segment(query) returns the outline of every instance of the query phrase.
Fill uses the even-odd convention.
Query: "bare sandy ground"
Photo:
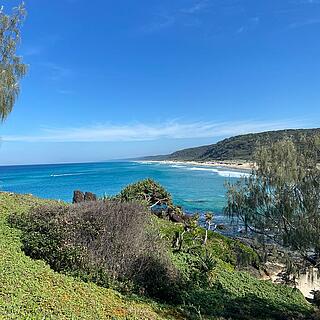
[[[254,163],[242,161],[208,161],[204,162],[192,161],[181,161],[169,160],[155,161],[157,160],[144,161],[142,160],[137,162],[146,163],[158,163],[167,164],[188,165],[205,166],[222,167],[240,170],[250,170],[254,167]]]

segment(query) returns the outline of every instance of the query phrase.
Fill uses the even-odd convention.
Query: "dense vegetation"
[[[177,216],[183,217],[183,212],[181,208],[173,203],[173,200],[171,195],[165,188],[155,181],[151,179],[147,178],[147,179],[131,184],[127,186],[117,195],[113,197],[109,197],[110,200],[119,200],[122,202],[134,201],[138,201],[143,204],[147,206],[152,212],[157,214],[160,217],[168,217]]]
[[[65,203],[41,200],[31,196],[0,193],[0,319],[215,319],[220,316],[235,319],[314,319],[312,307],[306,302],[301,293],[291,288],[258,280],[242,270],[259,270],[260,258],[253,250],[238,241],[232,240],[198,226],[195,219],[187,219],[182,223],[174,224],[167,220],[158,218],[150,212],[156,205],[167,212],[160,217],[168,217],[181,212],[172,202],[171,196],[159,185],[150,179],[127,187],[116,197],[93,202],[71,205]],[[27,68],[16,54],[16,49],[20,39],[20,28],[26,12],[22,4],[9,16],[0,11],[0,119],[4,120],[11,111],[19,92],[19,80],[26,74]],[[226,140],[213,146],[196,148],[171,155],[167,159],[190,160],[229,159],[249,159],[258,139],[249,135]]]
[[[151,213],[144,199],[139,203],[133,201],[127,202],[120,199],[105,199],[95,202],[72,205],[68,204],[38,200],[28,196],[1,194],[0,199],[3,203],[1,226],[3,246],[9,247],[3,261],[0,255],[0,267],[12,269],[3,274],[4,293],[0,298],[7,302],[0,305],[0,312],[8,312],[11,294],[16,295],[20,287],[11,286],[13,277],[17,276],[17,284],[24,275],[29,275],[29,284],[33,289],[29,291],[24,286],[23,293],[11,307],[11,314],[24,312],[30,316],[38,315],[71,314],[79,315],[73,308],[78,303],[83,304],[82,295],[90,295],[91,303],[87,301],[84,306],[85,310],[81,307],[82,318],[89,318],[87,314],[95,315],[94,305],[99,313],[98,319],[107,309],[110,313],[115,312],[114,319],[129,318],[138,309],[146,305],[146,314],[137,313],[140,319],[172,318],[195,319],[215,319],[221,317],[236,319],[301,319],[312,318],[312,309],[299,291],[288,287],[257,279],[244,270],[259,274],[260,258],[252,249],[239,242],[199,227],[194,219],[181,223],[173,223],[166,219],[160,219]],[[46,302],[41,303],[42,309],[36,307],[39,296],[39,283],[43,282],[46,287],[49,280],[49,287],[43,289],[46,296],[41,301],[52,301],[55,290],[60,290],[60,296],[74,285],[74,293],[56,306],[51,304],[47,309]],[[119,315],[112,309],[114,292],[109,289],[115,289],[130,297],[132,305],[132,313],[126,309],[126,298],[118,296],[117,304],[122,306],[123,314]],[[148,180],[126,188],[131,198],[136,190],[140,191],[147,186],[147,193],[151,195],[149,187],[160,186]],[[26,257],[20,250],[20,245],[24,252],[33,258],[43,260],[56,270],[66,275],[55,273],[43,264]],[[159,302],[172,305],[181,312],[174,315],[171,308],[165,306],[161,315]],[[32,310],[22,307],[26,298],[33,303],[36,309]],[[102,301],[104,293],[111,299],[104,304],[95,305],[96,301]],[[144,298],[142,303],[136,303],[137,295]],[[6,219],[9,214],[12,228],[8,227]],[[65,279],[72,282],[70,286],[64,283]],[[95,287],[95,293],[85,293]],[[57,284],[54,291],[51,286],[52,282]],[[48,272],[43,276],[42,267]],[[150,297],[159,303],[150,302]],[[122,191],[122,197],[126,197],[126,192]],[[52,276],[60,279],[56,283]],[[21,270],[16,270],[17,265]]]
[[[255,156],[257,167],[250,176],[246,177],[234,184],[229,184],[228,197],[228,214],[241,219],[247,229],[253,230],[258,235],[258,240],[263,241],[270,240],[299,254],[301,259],[315,266],[319,265],[320,257],[320,171],[317,165],[320,152],[320,137],[306,138],[297,145],[291,140],[286,139],[258,149]]]
[[[9,15],[4,12],[2,6],[0,9],[0,117],[1,121],[4,121],[12,110],[17,97],[19,93],[19,81],[27,73],[27,66],[22,62],[22,58],[17,55],[17,47],[20,41],[20,29],[26,15],[26,11],[23,3],[18,7],[13,9],[13,13]]]
[[[181,150],[165,156],[147,157],[146,160],[171,160],[194,161],[226,160],[240,160],[253,161],[254,153],[258,145],[264,145],[267,143],[273,143],[281,140],[285,138],[290,138],[295,143],[299,142],[304,137],[311,137],[320,133],[320,128],[316,129],[297,129],[273,131],[251,134],[241,135],[222,140],[215,144]]]
[[[92,281],[104,287],[113,287],[125,291],[143,291],[150,296],[159,297],[163,300],[174,300],[174,287],[178,282],[177,273],[164,251],[160,236],[151,229],[152,225],[151,215],[141,204],[134,202],[121,202],[113,200],[91,201],[72,205],[60,204],[48,204],[41,206],[22,216],[14,215],[10,216],[10,222],[24,231],[22,238],[24,250],[30,257],[46,261],[54,270],[80,277],[86,281]]]
[[[21,239],[22,233],[17,229],[9,227],[7,220],[9,214],[25,215],[36,206],[52,203],[47,201],[38,199],[28,195],[20,195],[1,193],[0,198],[0,319],[89,319],[130,319],[134,320],[143,319],[182,319],[181,315],[172,309],[158,304],[151,301],[147,301],[133,297],[127,298],[115,291],[98,286],[91,282],[86,283],[74,277],[64,275],[53,271],[47,264],[40,260],[32,260],[21,251],[22,246]]]

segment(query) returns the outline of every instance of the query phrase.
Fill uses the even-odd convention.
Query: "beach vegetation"
[[[113,198],[119,200],[123,202],[132,201],[132,200],[141,202],[142,203],[149,207],[152,211],[160,216],[166,216],[174,214],[181,216],[183,213],[181,208],[173,203],[172,197],[170,193],[162,186],[157,182],[152,179],[148,178],[131,184],[127,186],[117,195]]]
[[[158,183],[153,180],[148,178],[144,180],[133,183],[127,186],[123,189],[120,192],[116,197],[118,199],[125,202],[134,200],[146,203],[148,206],[152,207],[152,206],[165,204],[166,205],[172,205],[173,203],[171,195]]]
[[[274,143],[285,139],[289,139],[293,141],[295,145],[299,145],[301,140],[305,137],[311,138],[320,134],[320,128],[314,129],[294,129],[271,131],[257,133],[253,133],[235,136],[219,141],[217,143],[208,145],[191,148],[180,150],[168,155],[162,156],[148,157],[145,159],[158,160],[191,161],[197,161],[201,162],[212,161],[230,161],[234,164],[238,164],[240,169],[245,162],[254,162],[256,149],[261,145],[266,145],[270,143]]]
[[[21,27],[26,15],[26,10],[23,3],[14,9],[11,15],[5,13],[3,7],[0,8],[0,118],[3,122],[12,110],[20,90],[19,80],[27,73],[27,66],[23,62],[21,57],[17,55],[17,47],[20,41],[21,35]]]
[[[211,228],[211,225],[213,221],[214,216],[213,213],[209,212],[208,211],[205,215],[205,224],[206,228],[205,235],[203,242],[204,245],[206,245],[208,237],[208,232]]]
[[[320,171],[318,165],[320,146],[318,136],[310,138],[302,138],[297,146],[291,139],[286,139],[258,148],[255,156],[257,167],[253,171],[251,176],[243,178],[236,183],[228,185],[228,204],[226,211],[229,217],[233,218],[235,222],[240,220],[244,225],[246,230],[256,236],[261,243],[271,242],[287,249],[291,252],[299,255],[302,260],[315,266],[320,262]]]
[[[258,280],[247,272],[250,268],[259,269],[260,259],[254,250],[240,242],[196,225],[185,232],[180,250],[174,250],[173,243],[175,233],[185,231],[185,223],[174,223],[166,219],[160,219],[141,203],[110,200],[83,203],[74,205],[36,199],[29,196],[4,195],[0,196],[3,203],[3,225],[15,235],[17,244],[17,254],[32,263],[41,264],[38,259],[60,273],[55,273],[47,267],[53,275],[69,279],[84,286],[94,286],[101,295],[114,291],[102,291],[113,289],[121,292],[131,301],[135,310],[137,297],[143,305],[150,304],[145,315],[136,317],[140,319],[162,319],[158,309],[159,303],[166,303],[162,312],[168,312],[167,318],[186,319],[215,319],[220,317],[227,319],[293,319],[312,318],[313,310],[299,291],[283,285],[276,285],[268,281]],[[41,309],[48,314],[58,313],[54,307]],[[85,306],[83,313],[91,313],[92,307]],[[65,311],[66,305],[59,303],[60,313]],[[37,299],[36,293],[30,291],[31,299]],[[69,304],[73,305],[75,297],[71,294]],[[159,312],[152,318],[147,311]],[[124,307],[123,313],[130,319],[128,310]],[[202,243],[207,232],[206,246]],[[173,306],[177,312],[174,316],[171,311]],[[122,319],[121,314],[113,319]],[[23,302],[19,299],[16,306]],[[74,290],[80,290],[76,284]],[[61,291],[66,290],[58,285]],[[110,307],[102,304],[105,309]],[[25,253],[34,259],[28,258]]]
[[[10,223],[23,231],[22,241],[24,252],[30,257],[46,261],[54,270],[79,277],[85,281],[92,281],[104,287],[112,287],[122,291],[142,292],[150,296],[155,296],[164,300],[174,300],[174,289],[179,280],[179,273],[174,267],[167,255],[159,234],[151,230],[151,214],[146,211],[145,207],[136,202],[123,202],[111,200],[107,201],[86,202],[70,205],[56,203],[39,206],[27,214],[10,216]]]
[[[77,277],[55,272],[45,260],[32,259],[21,250],[25,245],[21,242],[24,231],[10,227],[7,220],[9,215],[15,214],[21,216],[39,206],[57,204],[56,202],[39,199],[29,195],[20,195],[8,193],[0,193],[0,315],[0,319],[57,319],[61,320],[78,319],[84,320],[101,319],[112,319],[135,320],[146,319],[150,320],[183,319],[183,316],[179,310],[139,296],[125,296],[114,290],[100,286],[90,281],[84,281]]]

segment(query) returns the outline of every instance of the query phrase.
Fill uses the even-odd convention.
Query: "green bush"
[[[22,215],[30,211],[32,207],[50,203],[51,201],[36,198],[30,195],[21,195],[9,193],[0,193],[0,315],[0,319],[33,319],[85,320],[100,319],[135,320],[139,319],[156,320],[180,319],[185,318],[179,313],[178,308],[174,308],[146,299],[136,296],[124,296],[116,291],[98,286],[93,283],[86,283],[77,278],[53,271],[46,263],[40,260],[34,260],[24,254],[22,250],[21,236],[24,232],[9,226],[7,222],[8,215]]]
[[[126,202],[131,201],[142,201],[148,204],[149,207],[157,203],[169,205],[173,205],[172,198],[169,192],[166,191],[166,189],[156,182],[151,179],[146,179],[129,185],[122,190],[116,197],[122,201]]]
[[[137,201],[146,205],[155,213],[160,217],[166,216],[172,214],[176,214],[182,216],[183,214],[181,207],[174,205],[171,194],[162,186],[158,183],[151,179],[146,179],[129,185],[126,187],[117,195],[114,198],[124,202],[133,201]]]
[[[170,301],[174,298],[179,276],[177,271],[167,256],[161,240],[157,233],[151,231],[151,214],[143,206],[135,202],[105,201],[98,201],[71,205],[61,204],[50,204],[35,208],[26,215],[12,215],[10,219],[11,224],[23,230],[22,242],[25,253],[35,259],[41,259],[47,262],[55,270],[78,276],[87,281],[92,281],[107,288],[111,285],[126,291],[136,290],[157,298]]]
[[[208,232],[208,242],[203,245],[204,229],[195,225],[187,229],[184,225],[157,218],[141,203],[122,201],[118,199],[108,200],[75,205],[53,204],[34,208],[26,215],[11,215],[11,223],[21,229],[24,250],[34,258],[46,260],[57,270],[79,277],[83,280],[95,282],[101,286],[111,286],[127,293],[135,292],[174,304],[180,304],[179,308],[188,314],[185,318],[191,319],[193,317],[213,319],[220,316],[232,319],[309,319],[313,310],[307,303],[301,293],[288,287],[274,284],[256,279],[247,273],[237,271],[238,268],[259,264],[259,259],[253,250],[241,243],[212,231]],[[169,248],[176,233],[184,234],[181,249]]]

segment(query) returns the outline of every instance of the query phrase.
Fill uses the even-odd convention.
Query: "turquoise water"
[[[235,171],[220,168],[152,163],[124,162],[106,162],[102,163],[62,164],[17,166],[0,166],[0,190],[18,193],[29,193],[43,198],[58,199],[71,202],[74,190],[91,191],[100,196],[105,194],[112,195],[117,194],[125,185],[147,178],[151,178],[162,184],[173,196],[175,203],[181,205],[185,211],[192,213],[197,212],[213,211],[216,215],[216,222],[225,222],[222,211],[225,204],[225,190],[224,185],[225,181],[235,181],[241,174]]]

